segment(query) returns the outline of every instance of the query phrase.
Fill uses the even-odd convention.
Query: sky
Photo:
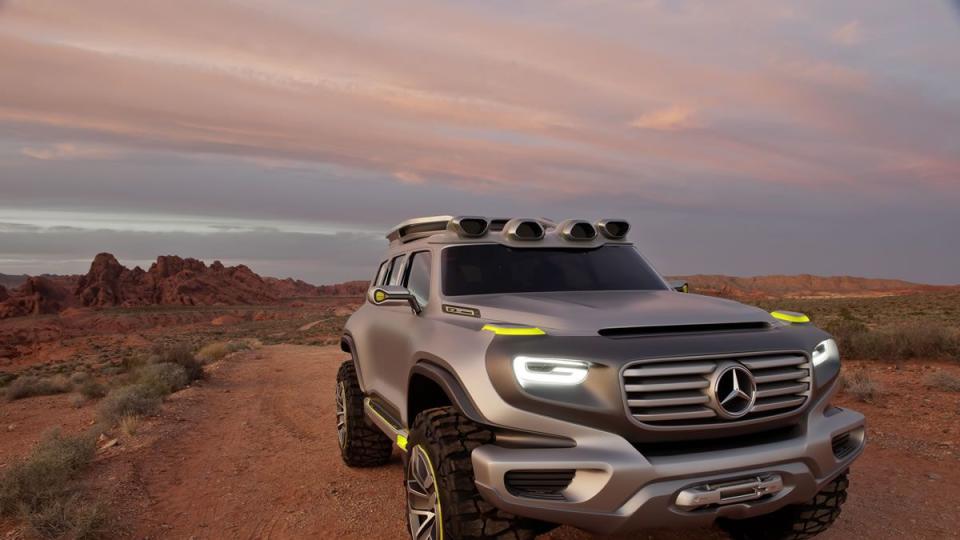
[[[123,264],[148,266],[160,253],[247,264],[261,274],[325,283],[372,277],[390,227],[409,217],[443,214],[630,220],[633,240],[663,274],[816,274],[900,278],[929,283],[960,283],[960,4],[945,0],[762,1],[614,0],[356,1],[130,0],[0,0],[0,273],[84,273],[96,252],[113,252]]]

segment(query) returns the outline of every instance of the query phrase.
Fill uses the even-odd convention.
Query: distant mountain
[[[70,307],[125,307],[155,305],[243,305],[275,303],[285,298],[336,295],[362,295],[367,286],[367,282],[352,282],[318,287],[299,280],[261,277],[245,265],[227,266],[216,260],[208,266],[203,261],[171,255],[161,256],[146,271],[138,267],[130,269],[120,264],[112,254],[102,253],[95,257],[88,272],[81,276],[41,276],[9,281],[16,284],[13,288],[0,284],[0,319],[19,316],[55,313]]]
[[[800,275],[773,275],[750,277],[740,277],[721,275],[699,275],[677,276],[670,278],[687,280],[693,293],[744,299],[757,299],[791,297],[863,297],[918,293],[957,288],[920,284],[900,280],[867,278],[847,276],[819,276],[802,274]]]

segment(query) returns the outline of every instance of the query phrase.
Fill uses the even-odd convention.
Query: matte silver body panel
[[[863,416],[853,411],[823,414],[836,387],[836,368],[817,376],[809,403],[788,415],[735,427],[715,426],[704,430],[650,431],[628,421],[618,375],[625,364],[645,359],[787,350],[808,354],[827,334],[811,325],[787,325],[761,310],[732,301],[671,291],[604,291],[443,297],[440,285],[441,251],[448,245],[496,242],[519,247],[571,247],[551,229],[541,242],[517,242],[493,233],[477,239],[465,239],[447,231],[406,242],[393,241],[384,259],[425,250],[432,252],[430,299],[419,316],[406,305],[376,306],[367,301],[348,319],[345,330],[349,337],[364,393],[389,409],[405,429],[412,423],[408,410],[408,386],[417,363],[426,363],[449,374],[449,380],[457,382],[474,407],[471,417],[493,427],[562,437],[576,444],[566,448],[523,448],[489,445],[476,449],[472,456],[478,488],[489,502],[510,512],[601,532],[628,530],[642,527],[708,524],[718,517],[749,517],[811,498],[820,487],[847,468],[862,450],[863,445],[840,461],[833,457],[830,437],[863,426]],[[514,351],[570,356],[595,362],[596,371],[584,384],[583,393],[552,398],[520,389],[506,365]],[[679,492],[710,480],[732,480],[755,473],[778,473],[785,489],[766,499],[694,512],[685,511],[673,504]],[[567,501],[548,501],[514,497],[503,485],[504,472],[514,468],[577,469],[575,478],[565,493]],[[601,328],[687,325],[749,322],[769,323],[768,331],[645,337],[625,340],[600,337],[597,333]],[[786,425],[798,426],[795,436],[733,449],[685,452],[686,441],[703,441],[718,437],[746,435]],[[481,330],[486,322],[538,326],[547,332],[546,336],[512,337]],[[644,456],[642,444],[676,440],[676,451],[670,456]],[[445,303],[478,311],[479,317],[442,309]],[[594,241],[576,243],[577,247],[623,243],[597,237]]]

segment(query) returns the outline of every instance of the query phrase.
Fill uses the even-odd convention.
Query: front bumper
[[[477,487],[487,502],[512,513],[549,522],[565,524],[603,534],[655,527],[705,526],[722,517],[738,519],[769,513],[787,505],[808,501],[829,482],[848,468],[863,451],[864,416],[854,411],[829,407],[822,402],[806,415],[804,424],[793,437],[741,447],[692,452],[684,450],[685,443],[677,442],[675,452],[647,456],[620,436],[611,433],[580,438],[574,448],[522,449],[486,445],[473,450],[472,457]],[[750,501],[708,506],[693,509],[676,503],[682,491],[708,484],[776,474],[782,482],[782,490]],[[575,475],[558,500],[545,500],[512,494],[505,480],[508,471],[575,469]],[[838,459],[833,448],[834,438],[852,432],[852,446]]]

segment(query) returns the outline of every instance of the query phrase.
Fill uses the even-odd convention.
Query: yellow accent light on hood
[[[770,313],[774,318],[796,324],[810,323],[809,317],[802,313],[786,311],[774,311]]]
[[[542,329],[534,327],[514,326],[508,326],[487,324],[482,327],[482,330],[492,332],[497,335],[524,336],[545,335],[546,333]]]

